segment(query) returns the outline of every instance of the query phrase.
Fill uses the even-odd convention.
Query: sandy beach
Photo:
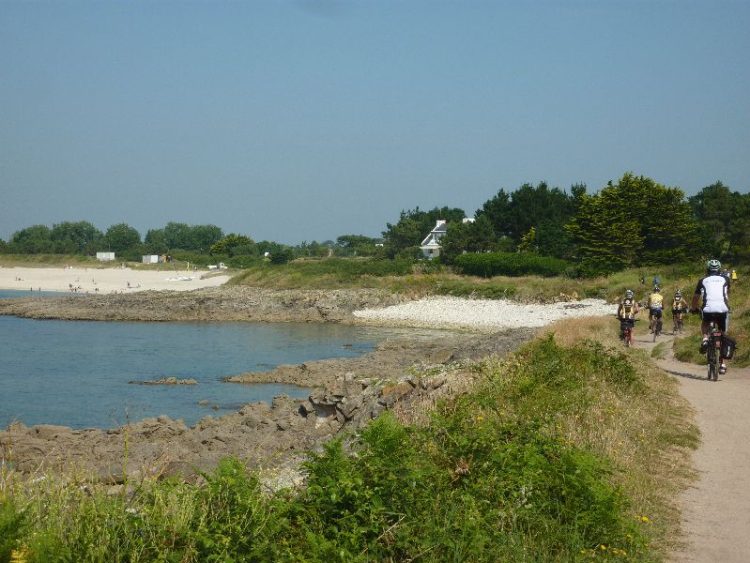
[[[160,271],[152,270],[136,270],[129,268],[83,268],[77,267],[57,268],[0,267],[0,289],[8,290],[73,292],[94,294],[131,293],[150,290],[186,291],[222,285],[229,279],[228,275],[206,270],[189,271],[165,269]]]

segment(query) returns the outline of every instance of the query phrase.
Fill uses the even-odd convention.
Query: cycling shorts
[[[660,308],[651,308],[650,311],[652,317],[657,318],[661,318],[662,316],[662,309]]]
[[[726,332],[726,327],[727,313],[716,313],[702,312],[702,318],[705,323],[716,322],[718,327],[722,332]]]

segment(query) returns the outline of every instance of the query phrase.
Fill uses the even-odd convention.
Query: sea
[[[318,359],[354,357],[372,350],[378,341],[393,333],[385,329],[327,324],[216,322],[131,322],[36,320],[0,315],[0,428],[19,420],[26,425],[51,424],[82,428],[111,428],[148,417],[166,415],[192,425],[207,415],[217,416],[238,410],[244,404],[261,401],[270,402],[274,396],[282,394],[297,398],[308,397],[309,389],[290,385],[274,384],[238,384],[223,382],[224,377],[251,371],[268,371],[281,364],[297,364]],[[138,385],[130,382],[165,378],[196,379],[197,385]],[[27,291],[0,291],[0,300],[32,295]],[[54,297],[61,294],[33,292],[34,296]]]

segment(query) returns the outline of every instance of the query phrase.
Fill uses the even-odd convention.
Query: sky
[[[542,181],[564,189],[582,181],[592,193],[630,171],[692,194],[718,180],[745,194],[750,185],[750,1],[557,1],[329,0],[201,1],[0,1],[0,239],[31,225],[87,220],[103,230],[124,221],[142,234],[171,222],[218,225],[222,230],[289,244],[356,234],[376,237],[406,209],[460,206],[470,216],[499,190]]]

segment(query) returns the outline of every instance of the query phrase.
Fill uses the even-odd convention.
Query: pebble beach
[[[569,301],[546,304],[526,304],[505,300],[472,299],[453,297],[431,297],[382,308],[371,308],[352,312],[354,317],[363,321],[396,326],[422,326],[436,328],[461,328],[479,330],[498,330],[516,327],[541,327],[562,319],[595,316],[614,315],[616,307],[601,299],[586,299],[579,301]]]

